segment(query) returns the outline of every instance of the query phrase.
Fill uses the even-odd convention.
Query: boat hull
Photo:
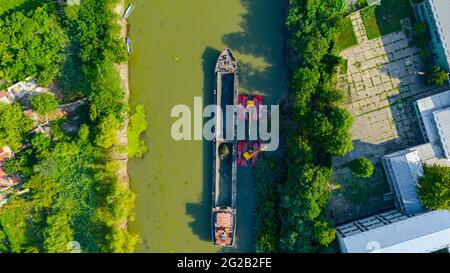
[[[212,240],[214,245],[221,246],[230,247],[234,245],[236,230],[236,194],[237,172],[237,143],[233,135],[228,137],[225,133],[226,123],[230,121],[220,115],[216,115],[215,137],[213,141],[212,168],[213,173],[212,178],[212,213],[211,217],[212,227]],[[221,53],[217,62],[215,71],[214,94],[214,101],[217,108],[221,108],[225,112],[227,104],[237,107],[239,94],[238,90],[239,86],[237,63],[231,51],[227,49]],[[235,110],[231,121],[236,132],[237,113]]]

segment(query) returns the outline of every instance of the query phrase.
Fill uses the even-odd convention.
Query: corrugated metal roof
[[[450,212],[443,210],[429,212],[387,225],[371,230],[351,236],[338,238],[342,251],[353,253],[367,253],[371,252],[378,253],[426,253],[436,251],[450,246]]]
[[[392,170],[392,174],[396,189],[398,190],[398,200],[402,203],[405,213],[412,214],[417,213],[422,211],[422,207],[420,201],[417,191],[417,182],[419,177],[423,175],[423,171],[421,159],[417,150],[407,151],[407,150],[402,153],[391,157],[389,156],[385,159],[389,160]]]

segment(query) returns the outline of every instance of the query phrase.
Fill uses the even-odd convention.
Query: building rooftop
[[[422,162],[427,162],[428,160],[432,160],[440,156],[442,152],[438,146],[429,143],[400,151],[384,156],[382,160],[391,189],[395,195],[396,203],[401,211],[407,214],[415,214],[421,212],[423,209],[421,205],[419,196],[417,192],[417,184],[418,180],[423,174]]]
[[[450,64],[450,52],[449,48],[450,42],[450,16],[448,16],[450,13],[450,1],[446,0],[428,0],[430,4],[432,11],[440,36],[447,60],[447,63]]]
[[[450,247],[450,211],[440,210],[425,213],[396,222],[392,223],[370,230],[350,236],[345,237],[339,236],[338,238],[342,252],[359,253],[427,253],[436,251]]]
[[[436,143],[440,139],[439,134],[437,128],[435,124],[434,117],[433,113],[440,110],[450,107],[450,91],[446,91],[441,93],[428,97],[418,100],[415,104],[417,113],[421,127],[425,140],[432,143]]]
[[[434,121],[436,125],[440,141],[446,158],[450,158],[450,108],[445,108],[445,109],[433,112]]]

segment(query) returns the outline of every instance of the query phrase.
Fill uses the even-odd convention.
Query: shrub
[[[427,74],[427,82],[430,84],[439,86],[444,84],[449,81],[448,73],[440,67],[438,66],[434,66],[430,68]]]
[[[364,178],[368,178],[372,176],[374,169],[373,163],[368,159],[364,157],[363,157],[355,159],[351,162],[350,163],[350,168],[353,173],[357,176]]]

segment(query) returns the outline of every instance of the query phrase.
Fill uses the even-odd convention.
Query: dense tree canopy
[[[33,125],[32,121],[26,116],[22,112],[22,107],[18,104],[9,105],[0,103],[0,146],[10,146],[14,150],[18,149],[24,142],[27,136],[29,131],[32,129]]]
[[[424,165],[424,176],[418,180],[418,186],[419,184],[418,191],[420,196],[421,202],[424,207],[428,209],[441,209],[450,210],[450,167],[445,166],[433,165]]]
[[[58,108],[59,104],[55,96],[46,93],[42,93],[42,94],[37,95],[31,99],[31,104],[34,111],[41,115],[46,115],[54,112]]]
[[[286,159],[278,164],[287,164],[287,171],[277,178],[267,175],[274,167],[263,165],[266,177],[257,175],[257,184],[267,185],[266,191],[276,196],[271,197],[257,190],[257,226],[261,227],[257,234],[257,251],[262,252],[278,251],[287,252],[313,252],[330,251],[335,235],[334,225],[325,219],[323,211],[330,197],[331,169],[331,156],[344,155],[353,148],[350,130],[353,120],[351,114],[341,106],[345,99],[342,91],[335,89],[337,67],[343,64],[334,40],[336,27],[345,12],[346,2],[342,0],[289,0],[288,5],[288,12],[286,20],[290,65],[292,73],[291,92],[292,107],[283,119],[292,121],[286,129],[288,146]],[[272,216],[268,210],[276,211],[279,216]]]
[[[27,12],[18,11],[0,20],[0,58],[0,78],[10,84],[24,79],[29,76],[37,76],[39,83],[44,86],[49,84],[55,79],[59,72],[61,64],[64,59],[63,51],[67,42],[67,37],[65,33],[58,23],[52,5],[46,5]]]
[[[49,83],[60,73],[58,80],[63,89],[65,99],[86,97],[88,106],[78,108],[80,126],[78,133],[66,133],[62,128],[63,120],[51,123],[52,131],[49,136],[42,134],[29,134],[33,123],[23,114],[20,105],[0,105],[0,145],[8,145],[15,149],[22,144],[28,144],[10,160],[6,162],[7,173],[17,174],[22,178],[23,188],[30,190],[22,195],[12,196],[0,210],[0,251],[11,252],[71,252],[70,241],[79,241],[82,252],[132,252],[138,240],[137,236],[128,232],[124,225],[131,216],[135,198],[134,194],[117,179],[118,168],[111,158],[112,148],[117,139],[117,132],[125,110],[124,93],[114,64],[126,60],[126,49],[118,34],[117,17],[113,10],[118,0],[84,0],[79,5],[65,6],[57,10],[57,5],[45,5],[25,14],[14,13],[1,22],[0,43],[0,77],[10,82],[34,74],[38,76],[40,83]],[[55,99],[45,95],[40,95],[31,101],[33,109],[42,114],[48,114],[58,106]],[[23,33],[28,51],[15,44],[21,53],[13,60],[9,41],[4,43],[15,34],[18,40]],[[6,69],[2,65],[8,62],[15,62],[16,66]],[[33,65],[19,62],[22,58],[33,61]],[[17,22],[25,23],[19,29]],[[41,48],[36,48],[36,39]]]

